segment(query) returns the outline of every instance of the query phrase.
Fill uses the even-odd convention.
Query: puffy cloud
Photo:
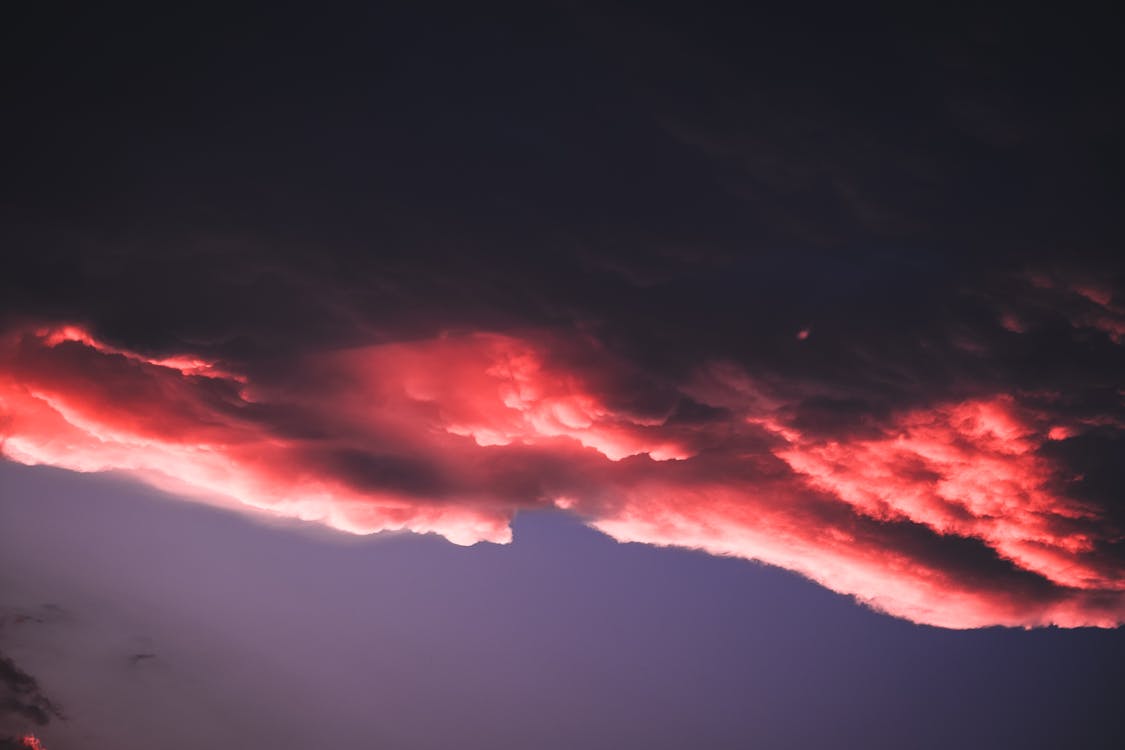
[[[830,384],[753,373],[736,363],[704,362],[679,380],[650,374],[589,337],[537,330],[460,334],[309,352],[273,372],[243,375],[224,363],[193,355],[154,357],[101,341],[75,325],[9,329],[0,343],[0,420],[4,456],[23,463],[43,463],[81,471],[122,470],[181,495],[312,521],[357,534],[394,530],[438,533],[459,544],[509,541],[509,520],[522,509],[552,505],[570,510],[618,540],[691,547],[785,567],[891,614],[945,627],[1008,625],[1114,626],[1125,620],[1125,577],[1112,510],[1091,497],[1054,447],[1099,431],[1120,432],[1116,420],[1092,417],[1056,394],[1025,391],[949,395],[880,406]]]

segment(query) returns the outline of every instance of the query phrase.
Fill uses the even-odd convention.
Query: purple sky
[[[874,613],[781,570],[687,551],[618,544],[556,513],[535,513],[517,518],[515,543],[461,548],[434,537],[348,539],[307,526],[269,526],[234,514],[165,498],[127,481],[4,464],[0,466],[0,560],[6,598],[0,644],[39,680],[69,717],[40,730],[48,748],[314,747],[489,748],[745,747],[748,742],[774,747],[1113,747],[1120,724],[1113,685],[1125,654],[1125,633],[1119,630],[1029,631],[998,629],[962,632],[921,627]],[[17,612],[43,619],[12,623]]]

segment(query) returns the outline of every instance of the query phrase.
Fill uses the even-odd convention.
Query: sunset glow
[[[393,530],[437,533],[458,544],[510,541],[509,520],[521,510],[551,505],[567,508],[619,540],[692,547],[786,567],[892,614],[946,627],[1049,624],[1114,626],[1125,618],[1125,574],[1098,550],[1106,542],[1099,509],[1066,496],[1067,476],[1040,450],[1047,442],[1069,439],[1081,426],[1060,427],[1048,412],[1004,394],[904,411],[865,434],[806,435],[789,416],[801,403],[733,371],[720,370],[736,390],[711,395],[732,414],[729,420],[688,427],[670,420],[681,394],[664,398],[667,406],[641,411],[613,404],[612,383],[631,376],[623,364],[594,349],[580,372],[549,361],[546,350],[529,339],[479,334],[327,352],[308,358],[290,380],[262,385],[196,357],[154,358],[103,344],[78,327],[8,332],[0,372],[4,456],[23,463],[42,463],[80,471],[125,471],[177,494],[320,523],[358,535]],[[995,578],[966,577],[914,546],[912,528],[928,528],[935,551],[945,537],[971,540],[997,556]],[[316,427],[317,438],[288,435],[278,420],[285,413]],[[1033,576],[1019,589],[1003,582],[1018,570]],[[529,461],[542,468],[529,484],[518,468]],[[749,440],[761,445],[750,454],[736,446]],[[707,389],[694,385],[695,398],[709,398]]]
[[[1025,3],[1013,8],[691,3],[519,3],[503,7],[441,2],[318,4],[14,4],[5,16],[4,183],[0,215],[0,750],[319,750],[329,748],[529,750],[1125,749],[1120,700],[1125,644],[1125,96],[1120,23],[1112,11]]]

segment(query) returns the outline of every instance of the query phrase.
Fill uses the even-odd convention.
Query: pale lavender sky
[[[51,750],[130,750],[211,747],[292,748],[739,748],[751,745],[774,748],[1116,747],[1119,704],[1103,687],[1113,683],[1125,653],[1125,632],[1084,629],[945,631],[887,618],[781,570],[679,550],[619,544],[559,514],[535,513],[517,518],[514,544],[459,547],[434,537],[349,538],[313,527],[269,525],[240,515],[168,498],[127,480],[1,463],[0,468],[0,603],[7,616],[0,647],[33,675],[69,717],[41,730]],[[11,614],[23,612],[45,620],[13,624]]]

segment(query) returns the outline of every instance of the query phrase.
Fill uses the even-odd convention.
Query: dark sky
[[[315,747],[314,726],[345,747],[623,747],[1026,746],[1120,746],[1107,697],[1118,693],[1125,617],[1125,267],[1122,256],[1122,50],[1112,19],[1071,11],[748,10],[734,5],[563,3],[496,5],[385,3],[333,7],[82,9],[25,6],[2,25],[5,179],[0,182],[0,434],[5,626],[0,632],[0,734],[37,730],[49,748],[198,746]],[[142,717],[124,720],[139,680],[152,680]],[[166,646],[122,646],[125,629]]]

